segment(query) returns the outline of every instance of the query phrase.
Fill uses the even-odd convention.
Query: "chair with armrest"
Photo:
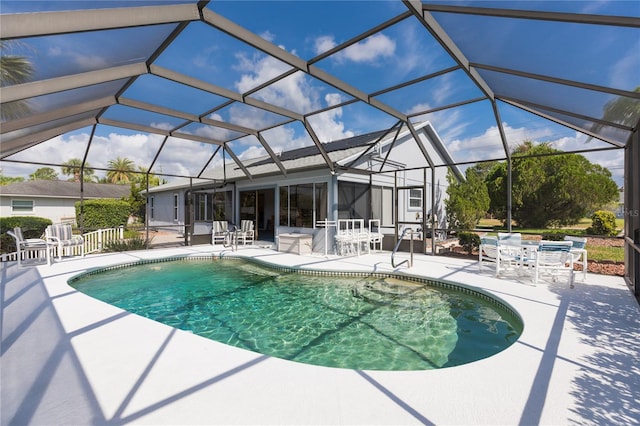
[[[84,257],[84,240],[82,236],[72,234],[72,226],[69,224],[55,224],[47,226],[45,230],[45,238],[47,242],[53,244],[57,249],[58,259],[62,261],[62,256],[64,256],[66,251],[71,257],[79,250],[82,257]]]
[[[229,231],[228,227],[228,223],[225,219],[224,221],[213,221],[212,236],[212,244],[214,245],[218,243],[224,244],[226,240]]]
[[[241,220],[240,228],[237,232],[237,237],[238,243],[242,242],[245,246],[247,243],[252,244],[254,243],[255,232],[254,229],[254,225],[253,221],[249,220]]]
[[[572,241],[572,246],[570,252],[573,258],[573,263],[576,264],[576,263],[581,264],[582,268],[582,281],[584,282],[586,279],[588,269],[586,245],[587,239],[582,237],[565,236],[564,241]]]
[[[570,252],[572,245],[572,241],[544,241],[543,239],[540,243],[536,252],[534,264],[535,274],[534,282],[537,284],[541,275],[546,274],[550,275],[555,282],[559,275],[565,273],[568,275],[568,282],[572,289],[574,284],[573,256]]]
[[[23,237],[23,233],[21,227],[16,227],[11,231],[7,231],[7,234],[14,238],[16,246],[17,258],[18,266],[21,268],[23,259],[28,259],[32,258],[29,253],[36,252],[39,259],[40,254],[44,251],[48,265],[51,265],[51,261],[50,250],[51,246],[43,239],[30,238],[26,239]]]

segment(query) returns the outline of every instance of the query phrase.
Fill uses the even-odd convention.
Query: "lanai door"
[[[273,241],[274,237],[275,194],[275,189],[270,188],[268,189],[263,189],[244,191],[240,191],[240,220],[249,220],[253,221],[256,232],[256,239]]]

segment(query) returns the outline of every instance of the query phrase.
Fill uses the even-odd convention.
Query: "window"
[[[280,187],[280,225],[285,226],[313,228],[316,221],[327,219],[327,183],[307,184],[295,185]]]
[[[174,221],[178,221],[179,215],[179,196],[176,192],[176,194],[173,194],[173,207],[174,215],[173,219]]]
[[[231,192],[227,191],[226,192],[204,193],[195,193],[195,221],[230,220],[226,212],[231,212]]]
[[[34,202],[31,200],[12,200],[11,203],[12,212],[19,213],[32,213],[34,209]]]
[[[371,189],[371,219],[379,219],[382,226],[393,226],[393,215],[394,203],[393,188],[389,187],[373,186]]]
[[[421,209],[422,207],[422,196],[423,192],[422,189],[410,189],[409,192],[409,208],[414,209]]]
[[[151,219],[154,219],[155,217],[154,204],[154,197],[150,197],[149,200],[149,214]]]
[[[338,184],[338,213],[339,219],[367,219],[371,218],[371,207],[369,185],[355,182],[340,181]]]

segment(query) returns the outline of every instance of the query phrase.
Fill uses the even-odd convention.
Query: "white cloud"
[[[337,44],[332,36],[320,36],[314,40],[314,46],[313,48],[316,55],[319,55],[334,48]]]
[[[396,42],[383,34],[375,34],[358,43],[352,45],[335,55],[337,58],[359,63],[373,63],[384,57],[391,57],[394,55],[396,48]]]

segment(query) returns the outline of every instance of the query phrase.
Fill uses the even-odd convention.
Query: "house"
[[[75,203],[81,200],[110,198],[119,199],[130,196],[130,187],[126,185],[87,183],[82,184],[82,193],[80,183],[71,181],[49,180],[34,180],[14,183],[0,187],[0,216],[4,217],[17,216],[34,216],[48,218],[54,223],[76,223]]]
[[[273,241],[279,234],[296,232],[313,235],[313,251],[322,252],[325,246],[325,228],[322,221],[335,221],[339,219],[379,219],[385,235],[385,248],[394,243],[399,231],[406,227],[414,228],[418,236],[430,236],[421,232],[430,226],[431,214],[437,220],[435,228],[446,228],[444,200],[446,196],[447,174],[450,169],[458,179],[464,179],[462,172],[454,165],[446,148],[429,122],[414,125],[417,141],[407,127],[399,127],[394,131],[380,131],[322,144],[324,149],[334,167],[330,168],[324,156],[315,145],[279,153],[275,162],[271,156],[244,161],[241,166],[229,163],[205,172],[200,179],[183,179],[149,189],[147,209],[149,227],[186,231],[191,243],[204,243],[210,241],[213,220],[226,220],[233,224],[239,224],[241,220],[253,220],[259,240]],[[327,230],[327,244],[332,252],[335,224]],[[428,158],[435,167],[429,168]]]

